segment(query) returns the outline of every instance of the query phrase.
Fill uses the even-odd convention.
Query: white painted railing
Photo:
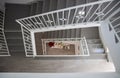
[[[78,46],[76,46],[76,42],[79,42],[79,47],[82,49],[78,51],[81,51],[76,55],[81,56],[89,56],[89,51],[87,42],[85,37],[81,38],[60,38],[46,39],[42,39],[42,44],[43,54],[46,55],[47,54],[46,47],[47,43],[52,42],[57,42],[61,43],[59,42],[67,43],[69,42],[64,42],[67,41],[71,42],[72,45],[74,42],[75,48],[78,48]],[[72,42],[73,42],[73,43],[72,44]],[[69,43],[69,44],[70,44],[71,43]]]
[[[85,37],[84,36],[81,40],[81,44],[80,42],[81,46],[81,47],[83,55],[90,55],[89,52],[89,50],[87,42]]]
[[[113,10],[116,6],[118,6],[120,2],[120,1],[116,4],[113,5],[114,0],[99,0],[101,1],[92,2],[94,3],[89,3],[81,5],[76,6],[63,9],[58,10],[45,13],[32,16],[24,18],[23,18],[16,20],[20,25],[25,27],[26,28],[30,30],[41,29],[39,30],[46,28],[48,28],[45,30],[49,30],[49,28],[54,27],[58,27],[70,25],[74,25],[75,26],[80,23],[98,22],[99,22],[105,19],[109,14],[112,10],[111,9],[111,5]]]
[[[120,7],[116,9],[117,10],[113,12],[106,20],[109,25],[109,31],[113,31],[116,39],[118,41],[120,41]]]
[[[4,32],[4,14],[1,10],[0,12],[0,56],[10,56],[9,49],[8,51],[8,46],[6,40]]]
[[[81,28],[87,26],[97,26],[101,24],[100,22],[106,20],[110,21],[111,26],[115,26],[111,23],[114,22],[120,18],[120,17],[117,18],[113,20],[114,19],[110,19],[117,13],[116,11],[120,12],[120,1],[116,0],[99,0],[101,1],[92,2],[94,3],[89,3],[72,7],[58,10],[45,13],[32,16],[24,18],[18,19],[16,20],[21,26],[23,30],[25,29],[25,30],[29,31],[29,35],[27,36],[31,36],[30,32],[35,33],[37,29],[38,30],[41,30],[39,31],[46,32],[52,30],[61,30],[66,29]],[[35,47],[34,41],[31,41],[35,39],[33,38],[32,40],[32,37],[29,45],[32,49],[30,50],[31,55],[34,55],[34,51],[37,52],[34,50],[33,50]],[[26,52],[26,56],[27,54],[28,56],[27,52],[29,52],[29,50],[26,44],[25,38],[27,37],[24,35],[24,31],[23,32],[23,36],[24,44]],[[116,23],[118,24],[114,27],[118,27],[115,31],[118,37],[120,31],[119,30],[118,32],[120,23]],[[86,45],[86,40],[84,44]],[[49,36],[53,34],[48,35]],[[89,51],[84,51],[87,52]],[[83,45],[82,43],[81,45]],[[113,13],[114,12],[116,13]],[[32,42],[34,43],[31,43]]]
[[[33,49],[32,45],[31,32],[24,27],[21,26],[22,33],[24,46],[26,56],[29,57],[29,56],[33,56]]]

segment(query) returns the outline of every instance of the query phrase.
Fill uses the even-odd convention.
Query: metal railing
[[[115,19],[111,18],[117,13],[116,10],[119,12],[120,11],[119,7],[120,9],[120,1],[116,0],[99,0],[101,1],[92,2],[94,3],[89,3],[72,7],[67,8],[58,10],[45,13],[32,16],[24,18],[19,19],[15,20],[21,25],[22,29],[27,31],[31,32],[35,32],[37,30],[35,29],[40,30],[45,29],[45,31],[48,31],[52,29],[52,28],[59,30],[63,29],[61,28],[62,26],[64,30],[66,26],[67,27],[68,27],[72,29],[74,28],[72,27],[79,26],[83,26],[80,24],[84,24],[82,25],[84,26],[88,24],[91,25],[88,23],[95,23],[95,25],[98,25],[98,22],[100,25],[100,22],[105,20],[109,20],[112,27],[116,27],[114,28],[117,35],[117,37],[119,37],[119,33],[120,33],[119,29],[119,25],[120,25],[118,21],[115,26],[111,23],[113,23],[120,18],[120,17],[116,17]],[[26,36],[24,34],[25,34],[23,30],[22,32],[23,32],[23,37],[25,48],[26,51],[26,55],[30,55],[28,54],[27,53],[28,51],[29,53],[29,50],[26,44],[26,39],[25,41]],[[34,52],[33,47],[34,45],[34,49],[35,48],[34,44],[33,46],[32,39],[30,39],[31,41],[28,42],[30,42],[29,47],[33,48],[31,50],[30,48],[31,54],[32,56]],[[84,38],[82,41],[83,41],[81,45],[86,46],[87,43]],[[86,48],[85,51],[84,50],[84,48],[81,48],[84,52],[88,52]],[[54,33],[50,34],[47,36],[53,35],[53,34]],[[31,36],[30,32],[29,34],[28,36]],[[65,38],[61,38],[64,39],[65,41]],[[60,36],[59,34],[58,36]],[[76,37],[75,39],[77,39]],[[71,39],[72,41],[72,38]]]
[[[8,46],[6,40],[6,38],[4,32],[4,14],[1,10],[0,13],[0,56],[10,56],[9,49],[8,51]]]
[[[108,21],[109,27],[109,31],[113,31],[115,35],[115,37],[119,42],[120,40],[120,21],[119,23],[120,19],[120,6],[118,7],[117,7],[116,11],[115,11],[105,20]],[[119,2],[119,4],[120,4],[120,3]]]
[[[49,30],[49,28],[54,27],[63,26],[69,25],[73,25],[75,26],[77,24],[82,23],[95,22],[99,22],[105,19],[109,14],[112,10],[111,9],[111,5],[113,9],[120,3],[120,1],[116,4],[113,5],[113,2],[115,1],[111,0],[100,0],[102,1],[98,1],[91,3],[89,3],[81,5],[76,6],[63,9],[58,10],[45,13],[32,16],[24,18],[19,19],[15,20],[22,26],[23,26],[28,29],[31,30],[39,29],[48,28],[48,29],[45,30]]]
[[[23,27],[21,27],[23,39],[24,47],[26,56],[33,56],[33,50],[31,36],[31,32],[25,28]]]
[[[83,54],[81,55],[90,55],[88,45],[85,37],[83,37],[80,43],[81,45],[82,52]]]

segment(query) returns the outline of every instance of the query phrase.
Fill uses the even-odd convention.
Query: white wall
[[[100,35],[103,43],[106,48],[108,48],[113,61],[116,69],[116,71],[120,73],[120,42],[116,44],[115,40],[114,33],[112,30],[110,33],[109,29],[109,25],[108,27],[107,21],[106,21],[102,22],[102,23],[99,29]]]
[[[117,73],[107,73],[103,72],[105,73],[8,73],[4,74],[6,73],[1,73],[0,76],[0,78],[120,78],[120,75]]]

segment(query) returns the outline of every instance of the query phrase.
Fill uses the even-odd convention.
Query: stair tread
[[[24,39],[20,37],[8,37],[10,38],[5,38],[8,39]]]
[[[21,32],[21,30],[5,30],[5,32]]]

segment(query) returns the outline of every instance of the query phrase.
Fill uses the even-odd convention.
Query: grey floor
[[[103,60],[99,59],[88,59],[74,58],[76,57],[70,58],[61,58],[63,57],[59,58],[29,58],[25,57],[23,53],[15,53],[17,54],[13,53],[11,57],[0,57],[0,72],[32,72],[49,73],[68,73],[73,72],[71,73],[76,72],[113,72],[115,71],[113,63],[109,62],[106,62],[108,61],[101,59]]]

